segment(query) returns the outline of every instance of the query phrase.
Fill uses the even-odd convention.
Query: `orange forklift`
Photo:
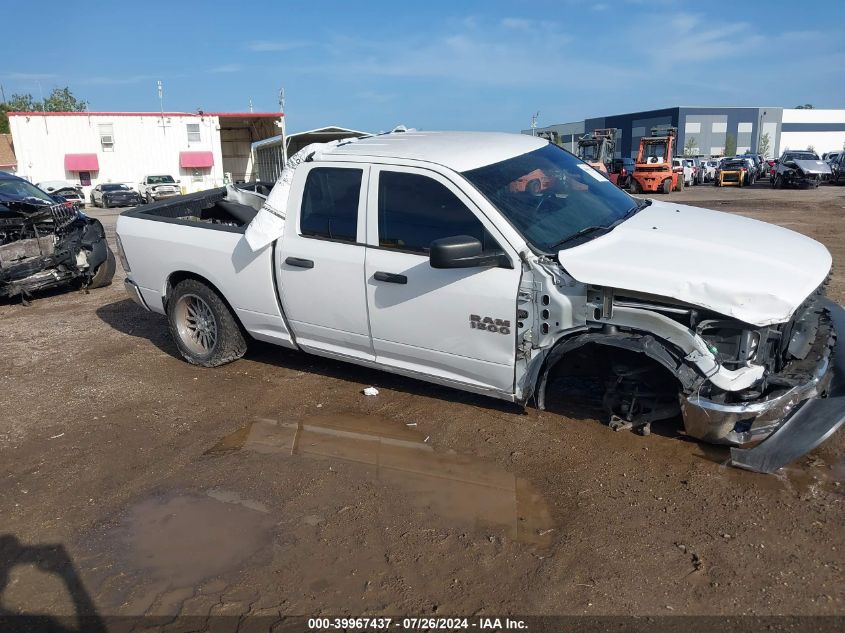
[[[673,127],[654,127],[651,131],[653,136],[643,136],[640,140],[640,144],[634,172],[632,176],[630,188],[631,193],[655,192],[659,191],[666,193],[683,190],[684,184],[683,172],[674,172],[672,162],[673,150],[677,137],[677,129]]]
[[[606,176],[608,175],[608,170],[607,166],[613,158],[615,143],[616,128],[608,128],[606,129],[597,129],[592,132],[585,135],[578,140],[577,156],[582,160],[598,171]]]

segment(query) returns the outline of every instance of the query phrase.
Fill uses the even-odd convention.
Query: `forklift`
[[[592,132],[585,135],[578,140],[577,156],[582,160],[607,177],[608,171],[607,165],[612,161],[614,153],[615,143],[616,128],[607,128],[605,129],[597,129]]]
[[[651,136],[643,136],[640,140],[640,144],[634,172],[632,176],[630,188],[631,193],[656,192],[669,193],[673,191],[682,191],[684,186],[684,179],[683,172],[677,172],[673,170],[672,161],[673,151],[677,138],[677,127],[658,126],[651,129]]]

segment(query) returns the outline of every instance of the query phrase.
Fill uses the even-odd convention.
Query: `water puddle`
[[[237,568],[264,549],[271,540],[272,521],[268,517],[264,508],[250,507],[254,502],[240,499],[237,494],[219,490],[210,492],[207,496],[175,493],[165,497],[155,497],[144,500],[132,506],[122,522],[121,541],[128,568],[140,572],[145,579],[183,587],[195,585],[203,580]]]
[[[455,453],[434,451],[422,434],[402,424],[373,416],[345,415],[320,415],[293,422],[259,419],[222,439],[205,454],[222,455],[242,451],[315,459],[337,459],[366,466],[368,475],[398,490],[409,504],[432,513],[451,524],[469,525],[480,529],[491,527],[503,530],[510,538],[541,546],[549,546],[554,536],[554,526],[545,500],[529,482],[495,465],[487,464]]]

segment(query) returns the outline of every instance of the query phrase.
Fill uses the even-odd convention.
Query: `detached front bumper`
[[[773,472],[813,449],[833,434],[845,421],[845,338],[836,345],[827,345],[810,379],[803,384],[791,388],[780,395],[748,403],[734,404],[719,403],[698,396],[682,397],[681,406],[687,433],[699,439],[714,443],[738,446],[761,442],[752,448],[731,448],[731,463],[736,466],[762,472]],[[833,338],[839,333],[845,337],[845,309],[826,298],[820,302],[830,318]]]

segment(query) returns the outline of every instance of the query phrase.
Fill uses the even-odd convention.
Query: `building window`
[[[99,124],[98,128],[101,144],[103,151],[113,151],[114,145],[114,141],[113,124]]]
[[[187,124],[187,135],[189,143],[196,142],[201,142],[200,124],[196,123]]]
[[[90,172],[78,172],[81,186],[91,186],[91,176]]]

